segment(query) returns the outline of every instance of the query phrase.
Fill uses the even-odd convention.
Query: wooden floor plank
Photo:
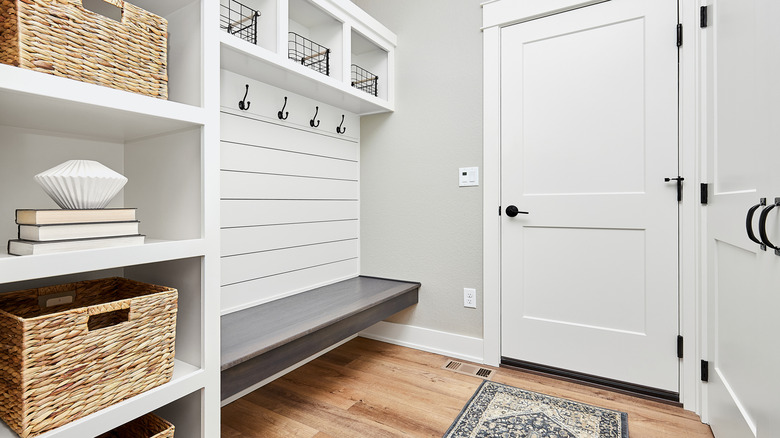
[[[362,371],[385,379],[389,379],[395,382],[416,386],[420,388],[443,396],[458,397],[470,396],[475,390],[479,381],[472,377],[452,372],[442,373],[440,368],[427,368],[414,364],[401,364],[393,362],[391,358],[385,359],[369,356],[364,356],[354,361],[349,365],[350,369]]]
[[[334,349],[321,356],[322,360],[327,360],[333,363],[346,366],[347,365],[356,359],[356,355],[347,351],[339,349]]]
[[[263,391],[256,391],[244,397],[256,404],[263,406],[280,415],[290,418],[307,426],[336,437],[351,438],[371,437],[382,438],[390,438],[398,436],[396,431],[379,423],[338,408],[332,405],[311,399],[283,389],[272,383],[263,387]]]
[[[462,399],[444,396],[433,393],[421,393],[418,387],[406,383],[394,381],[387,379],[378,379],[373,375],[355,370],[343,369],[341,374],[337,377],[326,377],[322,380],[332,380],[336,382],[343,382],[348,379],[350,383],[344,384],[343,394],[352,393],[351,398],[357,403],[349,409],[352,413],[361,410],[365,412],[381,413],[377,418],[369,417],[382,424],[389,424],[385,417],[387,413],[391,413],[394,419],[388,420],[397,426],[404,425],[395,429],[411,433],[416,430],[422,430],[433,424],[440,426],[448,427],[462,408]],[[323,364],[317,368],[311,370],[321,376],[333,370],[336,366],[328,364]],[[409,397],[415,397],[415,403],[409,403]],[[352,388],[360,388],[357,393]]]
[[[481,379],[442,369],[447,357],[362,338],[356,338],[285,376],[222,408],[223,436],[228,438],[298,436],[318,438],[385,437],[441,437],[480,384]],[[565,398],[628,413],[631,438],[713,438],[709,429],[695,414],[675,406],[513,369],[501,368],[494,373],[493,380],[527,390]],[[283,429],[287,435],[277,435]]]
[[[352,386],[356,386],[364,392],[373,391],[385,397],[399,398],[408,403],[408,395],[414,395],[416,404],[424,406],[429,403],[438,405],[437,409],[449,407],[456,407],[459,411],[462,406],[463,397],[472,395],[480,380],[461,375],[454,375],[450,378],[438,378],[421,381],[417,379],[413,372],[409,370],[410,377],[400,374],[408,371],[402,368],[391,369],[377,368],[366,370],[358,368],[362,365],[358,363],[348,368],[335,366],[326,362],[322,362],[315,365],[317,370],[328,370],[321,373],[332,371],[339,373],[339,380],[349,379]],[[466,383],[471,387],[464,387],[459,380],[464,378],[472,380]]]
[[[288,417],[277,414],[261,406],[244,399],[240,399],[230,405],[230,409],[222,410],[222,437],[255,437],[259,438],[290,437],[310,438],[315,436],[318,431],[293,420]]]
[[[442,423],[432,418],[428,418],[419,415],[419,411],[414,412],[413,408],[399,409],[399,406],[389,407],[373,404],[366,401],[361,401],[348,410],[352,413],[358,415],[362,418],[367,418],[392,428],[398,433],[406,436],[429,437],[441,437],[441,433]],[[445,429],[451,422],[446,420]]]
[[[227,425],[223,418],[223,421],[221,425],[221,438],[239,438],[245,435]]]
[[[421,433],[427,429],[426,435],[450,424],[462,407],[461,399],[447,399],[439,395],[429,396],[427,400],[417,399],[415,404],[409,404],[409,392],[419,396],[419,392],[416,387],[401,383],[378,379],[373,375],[327,363],[310,363],[306,372],[302,373],[294,372],[277,380],[273,384],[302,396],[344,408],[351,412],[406,433]],[[433,424],[436,428],[430,429]]]
[[[286,390],[310,397],[319,401],[333,405],[341,409],[347,410],[361,400],[362,394],[359,388],[355,388],[343,379],[341,375],[337,373],[325,372],[323,368],[316,368],[313,366],[303,370],[296,370],[273,382]],[[313,373],[314,369],[318,372]]]

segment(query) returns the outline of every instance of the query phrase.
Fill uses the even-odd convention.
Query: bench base
[[[319,320],[317,329],[309,330],[301,336],[291,336],[291,340],[259,354],[243,359],[231,359],[228,363],[223,353],[223,369],[221,373],[221,399],[225,400],[238,393],[276,374],[357,333],[418,302],[419,283],[412,283],[366,277],[358,277],[306,292],[309,296],[308,305],[315,307],[319,305],[313,298],[328,300],[336,290],[351,294],[365,302],[367,288],[376,291],[377,302],[358,312],[351,312],[347,305],[340,314],[338,309],[330,309],[334,312],[331,323],[324,324]],[[249,311],[257,318],[248,319],[246,314],[235,316],[228,323],[227,331],[222,333],[223,339],[230,336],[230,332],[244,329],[236,324],[262,318],[262,305],[254,309],[247,309],[238,313]],[[294,296],[277,301],[290,300],[291,304],[300,305],[300,300],[293,300]],[[394,288],[393,296],[387,297],[385,286]],[[359,281],[360,287],[356,288],[350,282]],[[223,331],[226,327],[225,318],[232,315],[223,316]],[[280,303],[274,301],[277,312]]]

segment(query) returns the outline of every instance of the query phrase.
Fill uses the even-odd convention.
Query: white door
[[[746,222],[748,210],[764,196],[770,206],[780,194],[778,138],[780,134],[780,94],[777,83],[780,72],[780,37],[775,18],[780,9],[776,0],[718,0],[711,3],[709,25],[704,32],[704,91],[707,182],[711,184],[709,204],[702,209],[706,222],[705,240],[707,249],[706,306],[707,343],[704,357],[709,361],[709,382],[705,385],[706,407],[703,417],[718,438],[780,437],[780,379],[777,368],[780,361],[780,344],[777,337],[780,332],[780,258],[772,249],[764,250],[750,239]],[[764,235],[776,246],[780,242],[780,225],[778,209],[767,210]],[[750,226],[755,238],[761,240],[759,219],[766,206],[759,205],[755,210]]]
[[[677,4],[675,0],[613,0],[600,4],[503,28],[501,38],[502,268],[502,357],[661,390],[662,395],[672,399],[678,394],[678,207],[676,185],[663,179],[678,175],[677,47],[676,42]],[[505,209],[511,205],[530,213],[509,217]]]

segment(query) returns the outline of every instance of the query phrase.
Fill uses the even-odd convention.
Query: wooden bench
[[[419,283],[360,276],[222,316],[221,321],[221,399],[224,400],[282,371],[418,302]]]

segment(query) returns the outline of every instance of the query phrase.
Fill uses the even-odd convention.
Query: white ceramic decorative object
[[[71,160],[40,173],[34,177],[48,195],[63,209],[102,209],[111,201],[127,182],[127,178],[96,161],[86,160]]]

